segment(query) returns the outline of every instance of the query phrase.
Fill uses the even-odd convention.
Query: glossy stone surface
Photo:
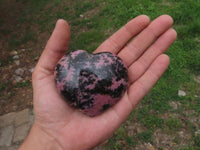
[[[67,102],[72,106],[81,110],[85,114],[89,116],[95,116],[112,106],[122,97],[128,85],[128,74],[127,69],[122,60],[118,57],[112,53],[106,52],[95,54],[91,54],[83,50],[77,50],[72,52],[71,52],[61,58],[56,67],[54,73],[56,85],[58,90]]]

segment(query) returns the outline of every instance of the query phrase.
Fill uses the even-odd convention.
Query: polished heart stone
[[[80,110],[85,114],[89,116],[95,116],[112,106],[122,97],[128,85],[128,74],[127,69],[125,65],[121,59],[117,56],[113,54],[108,52],[104,52],[95,54],[88,53],[87,51],[81,50],[77,50],[69,53],[61,58],[56,67],[54,73],[56,85],[58,90],[67,102],[72,106]]]

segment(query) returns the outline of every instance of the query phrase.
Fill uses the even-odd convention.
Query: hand
[[[56,89],[53,73],[55,67],[58,61],[65,53],[68,47],[70,39],[70,29],[67,23],[63,20],[58,20],[55,28],[42,54],[33,74],[33,82],[34,104],[35,119],[34,124],[27,138],[20,148],[23,149],[64,149],[68,150],[89,149],[99,144],[109,138],[120,125],[125,121],[127,117],[136,105],[147,93],[162,75],[169,65],[169,58],[167,55],[163,54],[167,49],[176,39],[176,31],[170,28],[172,25],[173,21],[171,17],[166,15],[161,16],[151,22],[147,16],[143,15],[137,17],[129,22],[98,47],[94,53],[105,51],[108,51],[116,54],[121,57],[128,67],[130,85],[121,100],[115,105],[100,115],[95,117],[89,117],[70,107],[62,98]]]

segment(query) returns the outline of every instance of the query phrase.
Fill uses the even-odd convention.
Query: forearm
[[[58,143],[55,138],[52,137],[41,129],[38,125],[34,124],[32,127],[32,128],[27,138],[26,139],[19,148],[19,150],[62,150],[61,146]]]

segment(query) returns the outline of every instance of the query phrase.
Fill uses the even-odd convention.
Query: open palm
[[[169,64],[169,58],[167,55],[163,54],[169,46],[173,43],[176,38],[176,31],[170,28],[173,22],[170,16],[164,15],[159,17],[150,23],[149,17],[142,15],[135,18],[129,22],[98,47],[94,53],[105,51],[108,51],[117,54],[125,63],[128,67],[129,79],[130,84],[126,92],[120,101],[116,105],[100,115],[95,117],[89,117],[72,108],[65,102],[56,89],[53,73],[55,67],[58,61],[65,53],[68,47],[70,39],[70,30],[66,21],[62,20],[58,21],[54,30],[37,65],[33,74],[34,104],[35,120],[34,124],[38,126],[51,137],[55,139],[58,144],[64,149],[89,149],[99,144],[111,136],[114,132],[126,119],[129,114],[136,105],[147,93],[161,76],[168,66]]]

